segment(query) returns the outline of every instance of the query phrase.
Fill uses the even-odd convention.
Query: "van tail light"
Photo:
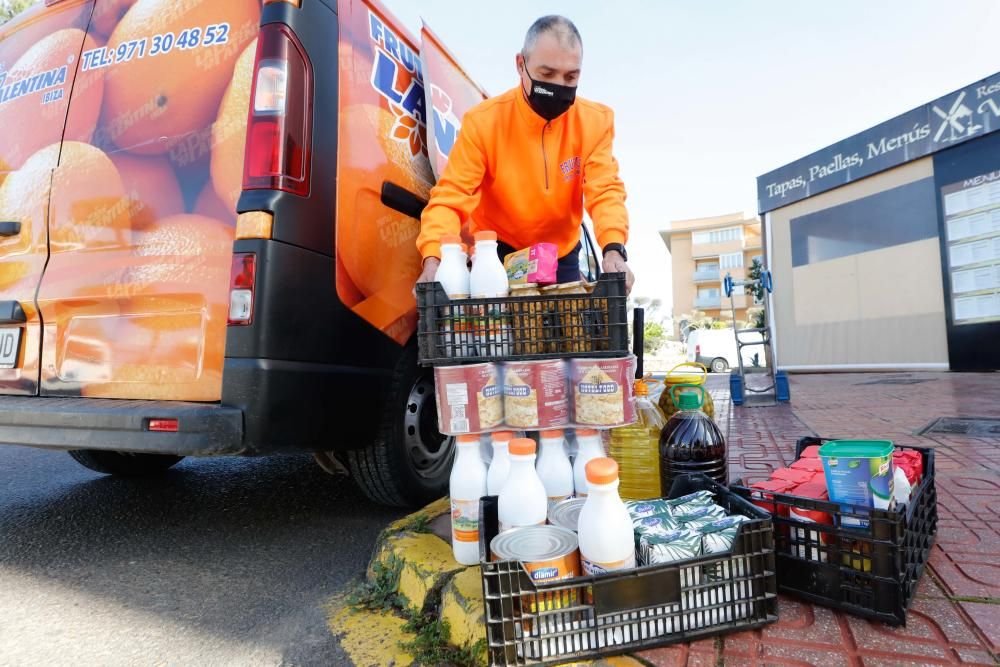
[[[178,419],[158,419],[152,418],[147,421],[147,430],[154,432],[178,432],[179,428],[179,424]]]
[[[700,345],[696,344],[695,347],[695,356],[697,357],[701,355],[701,352]]]
[[[232,326],[246,326],[251,324],[253,316],[256,264],[256,255],[252,253],[234,253],[232,260],[228,324]]]
[[[312,105],[312,66],[299,41],[285,24],[273,23],[261,26],[256,53],[245,151],[243,189],[275,189],[307,197],[310,189]]]

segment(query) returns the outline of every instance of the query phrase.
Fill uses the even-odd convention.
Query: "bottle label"
[[[599,575],[614,571],[626,569],[632,569],[636,567],[635,553],[631,553],[626,559],[617,561],[607,562],[601,562],[593,561],[581,556],[582,568],[586,575]]]
[[[461,500],[451,499],[451,516],[453,539],[458,542],[479,542],[479,500]]]

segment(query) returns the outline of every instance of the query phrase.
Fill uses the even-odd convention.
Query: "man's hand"
[[[416,282],[420,283],[435,282],[437,270],[440,264],[440,260],[434,257],[429,257],[424,260],[422,273],[421,273]],[[415,299],[415,287],[413,293]]]
[[[625,260],[619,252],[615,250],[609,250],[604,256],[602,266],[603,271],[607,273],[625,273],[626,279],[626,294],[630,293],[634,283],[634,277]]]

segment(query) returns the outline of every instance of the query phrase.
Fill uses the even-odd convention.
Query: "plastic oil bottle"
[[[715,422],[701,410],[703,399],[698,393],[704,394],[703,386],[678,384],[670,389],[679,410],[668,421],[662,432],[660,440],[660,458],[661,488],[663,495],[669,494],[675,476],[688,473],[703,473],[723,485],[727,484],[727,463],[725,439]],[[691,388],[695,390],[677,394],[682,387]]]
[[[631,500],[661,497],[660,462],[659,445],[661,433],[666,421],[660,408],[650,399],[647,382],[639,378],[634,384],[637,421],[633,424],[612,429],[610,435],[610,456],[619,464],[619,494],[624,499]]]

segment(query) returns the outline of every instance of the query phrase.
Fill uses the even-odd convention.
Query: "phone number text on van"
[[[83,56],[82,71],[98,69],[147,57],[153,57],[169,53],[174,49],[188,50],[219,45],[228,43],[230,27],[229,23],[210,24],[204,28],[196,27],[185,29],[177,36],[172,31],[122,43],[112,50],[106,46],[84,51]]]

